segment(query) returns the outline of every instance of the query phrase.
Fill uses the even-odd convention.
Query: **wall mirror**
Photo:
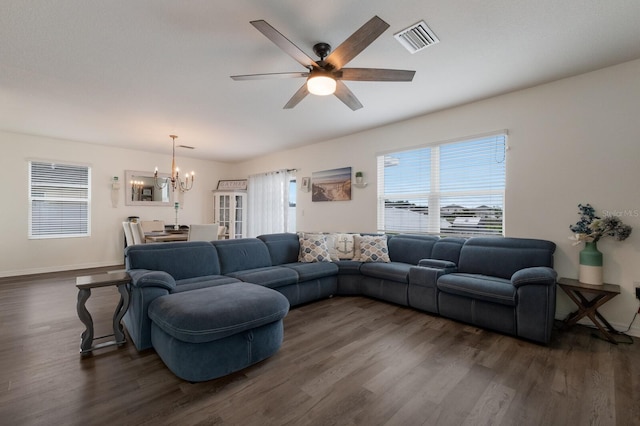
[[[135,171],[125,170],[125,205],[134,206],[173,206],[173,192],[170,183],[163,189],[159,189],[155,185],[153,172]],[[158,178],[170,178],[170,175],[166,173],[158,173]]]

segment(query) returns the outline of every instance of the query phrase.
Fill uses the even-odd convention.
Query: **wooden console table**
[[[82,355],[86,355],[96,349],[113,345],[120,345],[126,342],[126,339],[121,321],[128,308],[130,297],[129,290],[127,285],[131,282],[130,276],[125,272],[116,272],[97,275],[76,277],[76,287],[79,289],[77,303],[77,312],[80,319],[86,328],[81,337],[80,351]],[[113,317],[113,334],[98,337],[94,337],[94,330],[92,318],[86,307],[86,302],[91,294],[91,288],[106,287],[107,286],[117,286],[119,292],[121,296]],[[93,346],[93,340],[115,336],[115,340],[106,342]]]
[[[564,278],[560,278],[557,282],[560,287],[571,299],[578,307],[578,311],[572,313],[564,320],[565,324],[565,328],[572,326],[585,316],[591,320],[599,330],[611,343],[618,344],[611,333],[616,333],[616,331],[606,319],[596,310],[620,293],[620,286],[612,284],[595,285],[585,284],[574,279]],[[593,295],[593,298],[589,299],[585,295]]]

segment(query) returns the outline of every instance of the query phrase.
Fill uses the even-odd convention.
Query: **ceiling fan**
[[[321,59],[317,61],[312,59],[289,40],[264,20],[258,20],[249,22],[259,31],[308,70],[307,72],[294,72],[242,75],[230,76],[237,81],[263,79],[292,78],[308,78],[305,83],[285,105],[283,109],[290,109],[294,107],[310,93],[318,95],[328,95],[333,94],[355,112],[363,106],[343,81],[381,81],[404,82],[412,81],[415,71],[388,69],[366,68],[342,68],[350,61],[360,53],[385,31],[390,25],[375,15],[332,52],[329,44],[322,42],[313,45],[313,51]]]

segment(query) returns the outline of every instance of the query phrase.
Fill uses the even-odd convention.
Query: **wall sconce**
[[[112,179],[111,188],[111,201],[113,209],[118,207],[120,184],[118,176],[114,176]]]

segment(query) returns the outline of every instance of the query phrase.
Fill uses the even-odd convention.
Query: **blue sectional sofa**
[[[130,306],[124,317],[126,328],[137,349],[141,350],[152,347],[149,305],[161,296],[240,282],[251,283],[277,290],[294,306],[333,296],[362,295],[428,312],[545,344],[549,342],[555,311],[556,274],[553,268],[554,243],[541,240],[513,238],[442,238],[418,235],[396,235],[387,237],[386,242],[390,262],[363,262],[355,260],[303,263],[298,261],[300,246],[297,234],[283,233],[242,239],[207,242],[188,242],[136,245],[127,247],[125,251],[127,269],[132,278]]]

